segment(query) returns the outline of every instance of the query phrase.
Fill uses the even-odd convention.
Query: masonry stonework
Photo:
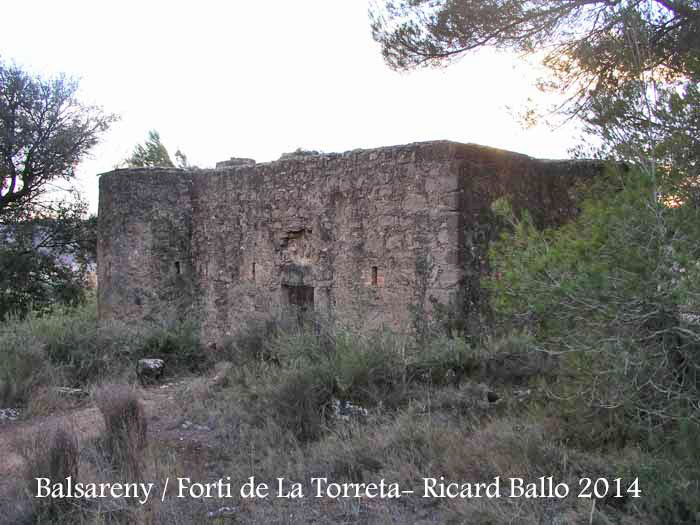
[[[335,154],[292,155],[275,162],[257,164],[249,159],[233,159],[206,171],[157,168],[116,170],[100,176],[98,263],[98,306],[100,319],[142,320],[193,319],[200,324],[204,341],[215,342],[237,331],[248,319],[264,317],[280,307],[293,306],[312,309],[345,325],[364,330],[385,326],[398,331],[414,331],[419,320],[430,319],[436,304],[456,305],[465,318],[481,319],[484,308],[479,282],[486,268],[486,249],[496,230],[490,203],[508,195],[515,209],[528,209],[540,225],[561,223],[575,211],[572,191],[575,181],[599,171],[599,165],[569,161],[541,161],[522,155],[485,147],[440,141]]]

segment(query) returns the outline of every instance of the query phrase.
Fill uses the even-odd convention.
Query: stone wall
[[[195,282],[192,270],[191,241],[192,232],[191,176],[181,170],[136,169],[115,171],[100,178],[98,245],[98,314],[101,319],[161,319],[187,316],[196,301]]]
[[[465,317],[480,318],[484,303],[478,280],[486,268],[485,249],[496,230],[489,204],[498,197],[510,194],[516,208],[529,208],[540,225],[565,220],[573,211],[570,189],[574,180],[600,169],[589,164],[537,160],[501,150],[441,141],[335,154],[290,156],[275,162],[256,165],[248,159],[234,159],[219,164],[216,170],[119,170],[101,175],[98,249],[100,318],[195,318],[202,324],[204,341],[217,341],[237,330],[247,319],[263,316],[284,305],[305,305],[350,327],[369,329],[383,325],[401,331],[414,331],[417,320],[429,318],[436,303],[457,305]]]

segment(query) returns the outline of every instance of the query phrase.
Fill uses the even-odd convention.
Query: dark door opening
[[[310,315],[314,310],[314,288],[310,286],[295,286],[283,285],[282,288],[287,304],[295,313],[300,323],[303,323],[305,319],[308,319]]]

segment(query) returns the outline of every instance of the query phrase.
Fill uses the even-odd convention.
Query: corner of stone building
[[[99,183],[98,243],[98,314],[101,320],[119,319],[130,320],[150,319],[155,320],[180,319],[191,310],[195,295],[191,256],[191,173],[187,170],[167,168],[118,169],[101,175]]]

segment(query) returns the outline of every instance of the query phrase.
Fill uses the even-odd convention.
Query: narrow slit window
[[[378,284],[378,268],[377,266],[373,266],[371,272],[371,280],[372,286],[377,286]]]
[[[181,273],[181,265],[179,261],[176,261],[175,264],[175,271],[177,275],[180,275]]]
[[[254,261],[252,264],[252,269],[251,273],[252,279],[254,282],[256,278],[256,264]]]

